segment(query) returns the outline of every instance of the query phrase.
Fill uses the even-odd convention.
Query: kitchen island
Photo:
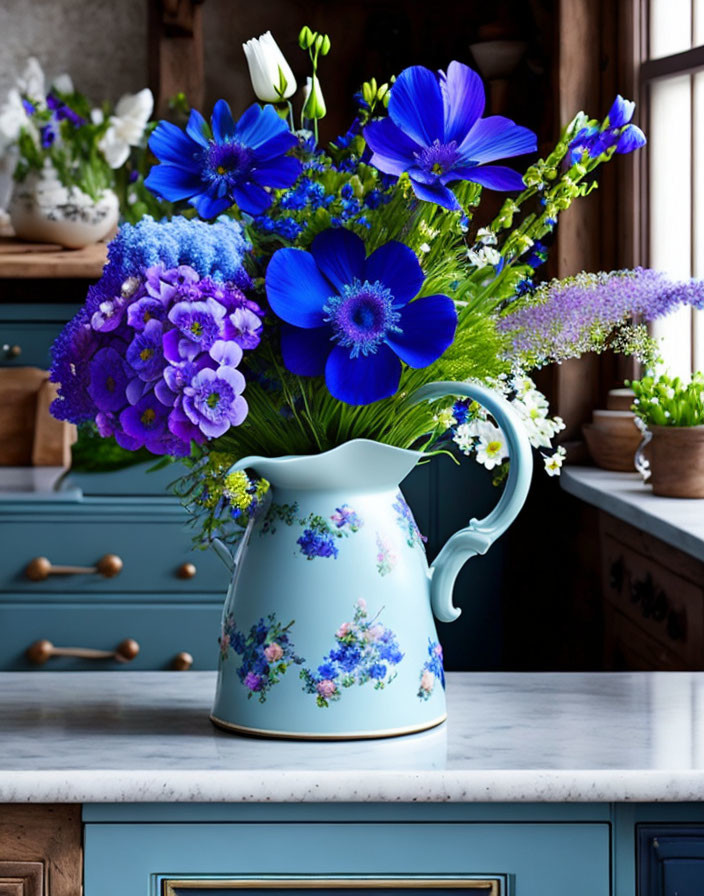
[[[559,674],[480,673],[448,675],[448,723],[422,734],[376,741],[312,743],[241,738],[216,729],[207,721],[216,674],[214,672],[5,673],[0,676],[0,810],[8,819],[14,807],[82,805],[85,896],[176,896],[201,890],[213,894],[266,889],[328,889],[453,889],[496,896],[670,896],[673,879],[683,896],[682,873],[704,890],[704,673]],[[2,859],[13,865],[12,844],[0,839],[0,894],[2,890]]]

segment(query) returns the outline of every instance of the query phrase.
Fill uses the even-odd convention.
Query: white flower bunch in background
[[[108,127],[98,145],[110,167],[116,169],[122,167],[129,157],[131,148],[139,146],[142,140],[145,129],[153,111],[154,101],[150,88],[145,88],[135,94],[126,94],[121,97],[108,121]]]

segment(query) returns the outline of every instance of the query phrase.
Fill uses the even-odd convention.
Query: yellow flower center
[[[141,420],[144,425],[150,425],[154,420],[156,415],[155,412],[152,408],[148,408],[141,414]]]
[[[140,359],[143,361],[147,361],[152,357],[153,353],[153,349],[149,348],[144,348],[140,353]]]
[[[487,454],[493,456],[499,454],[501,447],[501,442],[495,440],[488,443],[487,448]]]

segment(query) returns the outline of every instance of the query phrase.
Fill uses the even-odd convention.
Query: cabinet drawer
[[[365,889],[366,880],[388,877],[395,881],[385,893],[398,892],[403,880],[462,878],[501,882],[500,896],[566,896],[608,896],[610,889],[609,825],[605,824],[502,823],[488,824],[397,823],[369,824],[360,823],[218,824],[88,824],[85,829],[85,896],[119,896],[142,893],[152,896],[188,896],[201,890],[209,895],[235,891],[217,888],[217,880],[265,879],[269,896],[286,896],[286,889],[270,885],[279,877],[298,878],[296,896],[305,890],[316,896],[315,876],[350,879],[356,896]],[[177,881],[190,883],[191,890],[178,889]],[[419,896],[423,890],[409,886]]]
[[[608,668],[619,670],[658,671],[685,671],[688,667],[680,655],[670,650],[659,641],[651,637],[642,629],[637,626],[627,617],[612,607],[607,607],[605,616],[606,630],[606,648]]]
[[[194,669],[216,669],[222,603],[180,604],[119,603],[115,602],[99,606],[80,604],[6,603],[0,604],[0,671],[42,670],[61,671],[106,670],[169,670],[178,654],[185,652],[192,656]],[[107,659],[52,658],[42,665],[31,664],[26,655],[27,648],[39,640],[47,640],[57,647],[76,647],[112,651],[127,638],[135,639],[139,646],[139,654],[127,664]]]
[[[704,892],[704,827],[700,825],[639,825],[637,841],[637,896],[696,896]]]
[[[33,366],[48,370],[51,361],[50,352],[51,346],[63,327],[63,323],[54,321],[8,322],[0,320],[0,366]]]
[[[685,667],[700,668],[704,659],[700,652],[704,634],[704,593],[700,587],[669,569],[640,554],[607,534],[603,539],[603,591],[607,601],[671,653],[679,656]]]
[[[138,510],[127,516],[112,518],[107,514],[91,517],[77,513],[47,521],[37,521],[28,516],[0,523],[0,543],[2,547],[2,561],[0,565],[0,591],[22,591],[28,594],[63,593],[74,595],[89,593],[124,593],[128,592],[178,594],[198,592],[211,592],[224,597],[229,577],[225,566],[213,551],[193,550],[192,531],[182,523],[185,510],[164,520],[138,518]],[[94,567],[105,555],[114,555],[123,562],[119,573],[108,578],[98,573],[49,574],[39,580],[28,578],[27,566],[36,558],[46,558],[52,566]],[[105,568],[109,574],[116,568],[108,563]]]

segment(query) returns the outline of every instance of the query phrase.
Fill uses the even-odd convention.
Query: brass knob
[[[177,568],[176,573],[177,577],[181,579],[190,579],[194,578],[197,572],[196,566],[191,562],[184,562]]]
[[[11,359],[16,358],[20,356],[22,352],[21,346],[15,344],[7,347],[6,352],[6,356]]]
[[[99,649],[76,647],[56,647],[48,639],[41,639],[33,643],[26,651],[26,656],[29,661],[37,665],[43,665],[50,659],[56,657],[71,657],[92,660],[111,659],[118,662],[127,663],[133,660],[140,652],[140,647],[137,641],[131,638],[126,638],[112,651]]]
[[[189,652],[182,651],[174,656],[171,662],[171,669],[175,671],[188,671],[192,666],[194,661],[192,656]]]
[[[119,556],[112,554],[107,554],[100,558],[95,566],[89,567],[66,565],[54,565],[45,557],[37,557],[30,561],[25,570],[26,577],[33,581],[42,581],[53,575],[98,574],[106,578],[116,577],[121,571],[124,565],[122,560]]]

